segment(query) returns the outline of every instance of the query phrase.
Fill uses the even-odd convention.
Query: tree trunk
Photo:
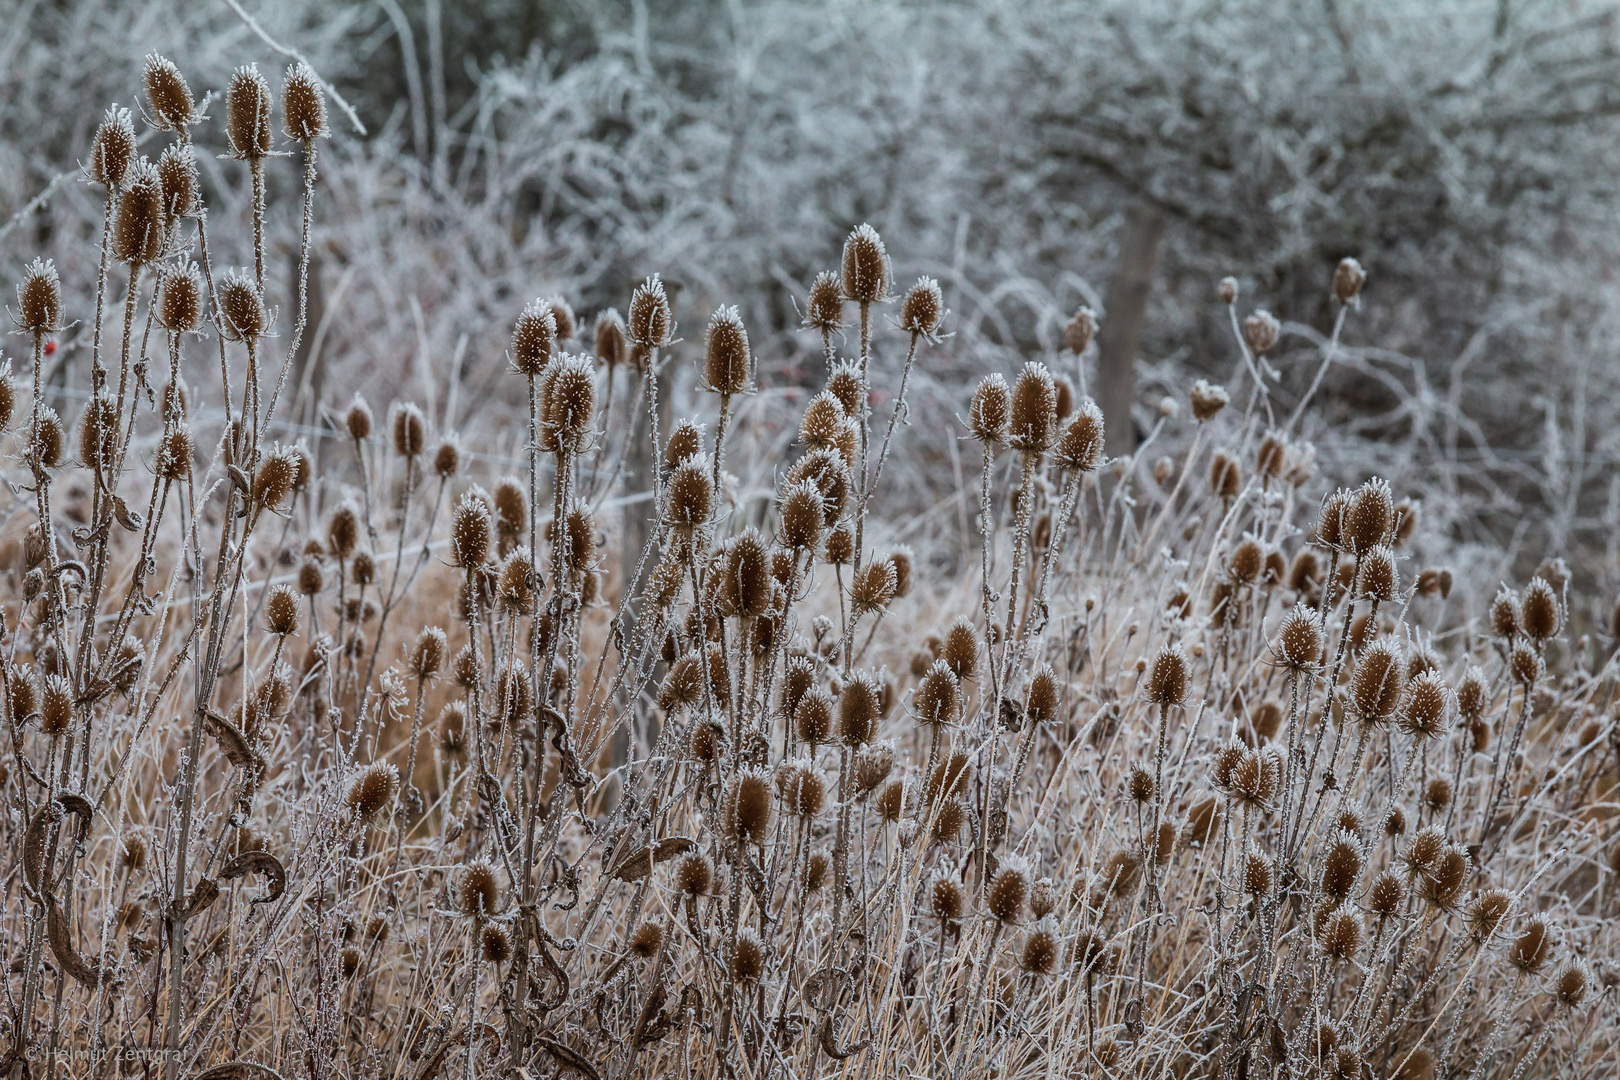
[[[1111,456],[1130,454],[1136,447],[1136,435],[1131,417],[1134,398],[1134,369],[1158,248],[1164,228],[1162,213],[1150,206],[1138,206],[1129,213],[1121,239],[1117,264],[1106,295],[1106,308],[1099,332],[1097,399],[1106,421],[1106,452]]]

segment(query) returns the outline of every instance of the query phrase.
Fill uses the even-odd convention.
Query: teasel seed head
[[[299,629],[299,603],[297,594],[288,584],[273,585],[266,595],[264,611],[265,628],[270,633],[283,638],[297,633]]]
[[[974,436],[986,445],[1000,442],[1006,438],[1012,410],[1011,393],[1000,373],[993,373],[980,380],[973,394],[970,407],[969,426]]]
[[[329,136],[324,87],[311,67],[301,61],[289,66],[285,74],[282,92],[283,132],[289,140],[301,142]]]
[[[1362,597],[1384,603],[1392,602],[1397,594],[1397,574],[1393,554],[1389,547],[1380,545],[1367,551],[1361,558],[1360,593]]]
[[[79,422],[79,459],[87,466],[94,467],[104,476],[111,477],[118,445],[119,421],[116,407],[106,394],[96,394],[86,405]]]
[[[555,316],[550,304],[543,300],[536,300],[524,307],[514,325],[509,350],[513,365],[518,373],[531,377],[539,377],[557,352],[557,334]]]
[[[937,281],[928,277],[921,277],[906,293],[901,305],[900,324],[902,330],[927,339],[932,339],[939,327],[944,313],[942,292]]]
[[[1347,257],[1340,260],[1334,272],[1332,283],[1333,293],[1342,304],[1351,305],[1357,301],[1365,280],[1366,275],[1359,261],[1351,257]]]
[[[708,523],[714,509],[714,492],[709,470],[703,458],[691,458],[672,470],[666,485],[665,500],[665,516],[668,523],[679,529],[689,530]]]
[[[920,681],[914,694],[913,705],[919,722],[928,725],[940,725],[955,722],[961,703],[960,685],[957,677],[944,659],[934,661]]]
[[[855,574],[850,587],[850,597],[855,613],[883,612],[897,595],[897,581],[893,564],[886,559],[874,559],[860,568]]]
[[[1327,849],[1323,856],[1320,884],[1320,892],[1335,906],[1341,904],[1354,892],[1364,865],[1365,858],[1359,839],[1351,833],[1340,830],[1330,838]]]
[[[663,348],[671,343],[676,327],[671,308],[662,282],[658,275],[653,275],[635,289],[630,305],[628,326],[631,342],[646,349]]]
[[[1539,576],[1531,579],[1524,589],[1520,605],[1520,623],[1523,633],[1533,641],[1539,643],[1554,637],[1561,631],[1563,623],[1563,608],[1557,593],[1547,580]]]
[[[393,409],[392,424],[393,443],[396,455],[407,458],[415,458],[421,454],[425,446],[425,418],[420,408],[413,403],[395,404]]]
[[[459,471],[461,462],[461,451],[454,437],[446,437],[440,441],[434,453],[433,468],[436,475],[443,479],[453,478]]]
[[[157,162],[156,169],[162,196],[161,201],[170,228],[175,218],[191,217],[196,213],[199,184],[194,151],[188,144],[174,143],[164,149]]]
[[[495,870],[488,862],[474,861],[463,866],[456,885],[456,908],[462,915],[472,918],[487,918],[498,911],[500,900],[500,889]]]
[[[1126,789],[1129,798],[1139,805],[1145,805],[1152,800],[1156,791],[1156,783],[1151,773],[1139,766],[1133,766],[1127,776]]]
[[[447,653],[447,638],[444,630],[436,626],[427,626],[420,630],[409,655],[409,668],[412,675],[420,681],[425,681],[436,677],[443,668]]]
[[[826,784],[824,778],[810,761],[784,763],[777,772],[777,781],[781,791],[784,811],[790,816],[808,819],[819,815],[826,806]]]
[[[934,918],[944,924],[954,924],[962,918],[966,908],[966,898],[964,889],[955,875],[947,869],[936,869],[932,874],[929,889],[930,911]]]
[[[1270,351],[1277,343],[1281,329],[1279,322],[1268,310],[1259,308],[1242,322],[1243,337],[1251,352],[1258,356]]]
[[[270,448],[261,460],[252,484],[252,496],[255,503],[262,508],[272,510],[279,508],[292,493],[299,466],[295,448],[277,445]]]
[[[1403,690],[1404,674],[1397,645],[1388,638],[1381,638],[1366,648],[1356,662],[1351,679],[1350,699],[1364,723],[1379,724],[1387,722],[1394,714],[1400,703]]]
[[[712,315],[707,326],[705,340],[704,376],[707,387],[710,391],[726,396],[744,393],[753,379],[753,358],[746,331],[736,307],[720,306]]]
[[[1165,644],[1155,653],[1151,662],[1145,689],[1147,700],[1159,705],[1178,705],[1185,699],[1188,674],[1188,665],[1185,653],[1178,644]]]
[[[575,454],[585,449],[594,430],[596,399],[594,371],[589,358],[580,355],[560,354],[548,364],[544,377],[545,391],[542,395],[541,421],[546,435],[555,442],[555,447]]]
[[[1458,686],[1456,700],[1459,711],[1466,720],[1473,721],[1482,718],[1488,703],[1484,672],[1476,666],[1469,666]]]
[[[722,815],[722,827],[727,836],[740,842],[762,845],[767,841],[774,816],[773,799],[769,776],[759,771],[741,770],[734,775],[727,788]]]
[[[1514,906],[1512,895],[1504,890],[1492,888],[1481,891],[1467,909],[1466,919],[1469,936],[1476,945],[1488,945],[1505,924]]]
[[[1275,866],[1271,857],[1259,850],[1251,850],[1246,856],[1244,864],[1243,890],[1246,894],[1257,897],[1270,895],[1275,885]]]
[[[828,390],[824,390],[811,399],[806,408],[799,429],[799,441],[811,449],[836,448],[841,434],[846,425],[847,416],[843,405],[837,396]]]
[[[858,751],[852,760],[855,789],[858,796],[864,798],[879,788],[890,777],[895,761],[895,752],[891,743],[882,742],[869,744]]]
[[[1296,604],[1284,616],[1272,644],[1272,651],[1278,664],[1295,673],[1315,670],[1322,663],[1324,640],[1320,619],[1305,604]]]
[[[1064,326],[1064,342],[1066,347],[1077,356],[1083,354],[1095,335],[1098,325],[1095,313],[1089,306],[1080,306]]]
[[[142,78],[150,118],[160,130],[182,130],[203,119],[197,111],[194,97],[185,78],[175,64],[155,53],[145,56]]]
[[[813,550],[819,546],[825,522],[824,518],[825,504],[820,491],[813,482],[807,480],[788,484],[781,494],[779,504],[780,538],[785,546],[796,551]]]
[[[1327,916],[1318,931],[1318,939],[1324,953],[1333,960],[1343,962],[1353,959],[1362,944],[1362,927],[1359,918],[1349,911],[1339,910]]]
[[[875,803],[880,816],[884,821],[891,824],[898,823],[904,815],[906,790],[906,784],[902,778],[888,780],[878,792]]]
[[[841,293],[844,299],[859,303],[871,303],[886,300],[891,295],[892,275],[888,253],[878,233],[868,224],[863,223],[855,228],[845,240],[842,257]]]
[[[699,853],[693,852],[683,856],[677,865],[675,879],[677,889],[685,895],[694,897],[707,893],[712,883],[713,875],[712,866],[707,857]]]
[[[262,297],[251,276],[232,270],[220,279],[216,294],[217,318],[220,331],[227,340],[243,341],[262,336],[268,329],[269,320]]]
[[[1344,546],[1353,554],[1360,556],[1386,543],[1391,539],[1395,520],[1394,500],[1388,484],[1380,478],[1374,477],[1348,496],[1342,512],[1342,530]]]
[[[1058,718],[1061,693],[1054,670],[1050,664],[1040,663],[1032,673],[1026,692],[1025,714],[1031,723],[1037,725],[1052,722]]]
[[[808,294],[803,326],[827,333],[835,332],[843,326],[843,307],[844,299],[840,292],[838,276],[828,271],[822,271],[815,277]]]
[[[201,275],[196,263],[186,260],[166,266],[160,279],[156,314],[159,324],[172,333],[187,333],[196,331],[201,325],[204,309]]]
[[[128,170],[115,214],[111,248],[114,257],[125,263],[137,266],[150,263],[162,256],[167,232],[167,214],[164,202],[164,190],[157,169],[143,157]]]
[[[824,552],[826,562],[838,566],[848,565],[854,561],[854,530],[848,522],[841,522],[826,535]]]
[[[1032,454],[1042,454],[1051,448],[1057,434],[1056,388],[1050,371],[1040,362],[1027,362],[1012,389],[1008,442],[1015,449]]]
[[[333,510],[327,521],[327,550],[340,561],[345,560],[354,552],[359,540],[359,524],[357,512],[352,504],[345,502]]]
[[[735,942],[731,950],[729,969],[732,979],[743,986],[751,986],[759,981],[763,975],[768,961],[768,951],[766,945],[752,928],[743,928],[737,932]]]
[[[397,767],[388,762],[375,762],[365,768],[352,780],[347,794],[346,801],[356,820],[362,825],[370,823],[392,803],[399,791],[399,776]]]
[[[1453,701],[1452,693],[1436,670],[1427,670],[1412,678],[1406,685],[1402,707],[1402,726],[1413,736],[1421,739],[1436,738],[1442,734],[1450,719]]]
[[[851,363],[839,363],[834,366],[829,373],[824,392],[832,394],[842,407],[847,418],[854,418],[860,415],[865,397],[864,386],[859,368]],[[835,437],[830,437],[830,441],[836,441]]]
[[[1227,561],[1227,573],[1234,583],[1241,585],[1249,585],[1255,582],[1264,567],[1264,554],[1259,544],[1251,537],[1243,540],[1233,550]]]
[[[1095,472],[1104,462],[1105,431],[1104,418],[1101,410],[1091,398],[1085,398],[1058,440],[1054,457],[1060,467],[1077,472]]]
[[[324,573],[318,561],[312,557],[306,557],[301,563],[297,581],[297,588],[299,593],[307,597],[316,595],[321,592],[324,587]]]
[[[1454,909],[1461,896],[1470,871],[1470,860],[1465,850],[1455,845],[1448,845],[1431,866],[1418,875],[1416,884],[1418,895],[1443,912]]]
[[[1514,646],[1509,658],[1509,669],[1514,681],[1527,688],[1533,686],[1545,672],[1545,663],[1540,653],[1527,644],[1520,642]]]
[[[22,281],[17,286],[17,326],[20,331],[38,336],[54,333],[61,328],[62,310],[61,288],[58,274],[53,261],[37,258],[27,265]]]
[[[1242,472],[1239,463],[1222,452],[1218,452],[1212,457],[1210,470],[1209,483],[1211,493],[1224,499],[1234,498],[1239,494],[1242,484]]]
[[[107,110],[93,140],[88,162],[85,167],[86,174],[91,181],[109,188],[120,188],[137,157],[137,143],[130,111],[115,105]]]
[[[1580,1006],[1587,998],[1592,983],[1591,974],[1582,961],[1572,961],[1561,970],[1555,981],[1555,994],[1560,1006],[1572,1010]]]
[[[71,684],[60,674],[47,674],[44,679],[38,708],[39,730],[48,737],[55,738],[67,732],[72,723],[73,713],[73,696]]]
[[[986,910],[1003,925],[1015,924],[1021,916],[1030,887],[1030,875],[1026,867],[1016,859],[1009,859],[993,874],[985,893]]]
[[[452,551],[459,566],[469,570],[481,566],[488,560],[491,541],[491,514],[488,504],[469,491],[462,495],[457,505],[452,519],[451,540]]]
[[[1019,968],[1027,974],[1039,976],[1051,975],[1056,968],[1060,956],[1056,923],[1049,919],[1042,919],[1026,932],[1019,958]]]
[[[1511,965],[1527,975],[1536,975],[1544,968],[1551,956],[1552,950],[1551,936],[1547,923],[1539,916],[1531,919],[1509,948],[1508,959]]]
[[[870,742],[875,736],[877,723],[882,714],[882,688],[876,675],[870,672],[857,671],[845,682],[838,696],[838,734],[841,741],[850,748],[858,748]]]
[[[234,157],[251,160],[263,158],[271,153],[271,138],[272,92],[267,81],[253,64],[235,69],[226,90],[227,136]]]

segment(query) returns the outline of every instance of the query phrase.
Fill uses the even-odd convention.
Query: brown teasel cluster
[[[1595,1075],[1614,1057],[1615,763],[1615,659],[1572,633],[1570,572],[1555,559],[1471,618],[1451,604],[1452,572],[1414,565],[1419,507],[1377,478],[1306,501],[1316,479],[1309,446],[1275,416],[1265,363],[1284,327],[1264,309],[1239,318],[1236,280],[1219,284],[1241,362],[1230,385],[1193,384],[1186,437],[1172,399],[1132,459],[1106,458],[1103,415],[1080,386],[1098,317],[1082,307],[1063,329],[1064,348],[963,393],[963,438],[978,442],[976,551],[967,559],[906,545],[878,507],[886,469],[906,468],[911,376],[945,340],[945,293],[926,276],[900,294],[883,239],[861,224],[801,304],[826,362],[769,499],[748,503],[734,480],[763,369],[739,310],[721,304],[690,343],[657,275],[587,325],[560,295],[517,311],[507,354],[526,443],[514,475],[494,476],[419,404],[396,402],[382,420],[356,396],[312,443],[274,442],[301,336],[317,141],[329,137],[323,83],[296,63],[277,94],[253,67],[230,77],[219,145],[249,181],[253,267],[213,266],[194,142],[208,120],[178,67],[150,57],[141,118],[170,141],[148,161],[129,110],[109,110],[86,158],[107,205],[86,402],[70,432],[40,375],[46,346],[71,322],[51,263],[28,265],[12,316],[32,346],[31,385],[0,375],[7,477],[23,498],[6,529],[0,834],[10,855],[0,973],[0,1073],[38,1061],[79,1076],[144,1053],[164,1077],[535,1075],[1303,1076],[1400,1078]],[[266,168],[281,146],[303,164],[296,314],[283,340],[265,296]],[[602,503],[625,485],[638,432],[650,446],[647,545],[632,551]],[[701,398],[665,433],[658,421],[674,363],[690,363]],[[1366,280],[1348,259],[1331,276],[1336,339]]]

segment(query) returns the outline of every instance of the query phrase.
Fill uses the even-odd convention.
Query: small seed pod
[[[1390,639],[1384,638],[1375,642],[1364,651],[1356,663],[1352,677],[1350,699],[1363,722],[1371,724],[1383,724],[1393,716],[1400,702],[1404,683],[1404,674],[1397,647]]]
[[[1327,850],[1323,857],[1319,891],[1333,905],[1341,904],[1354,892],[1364,865],[1364,855],[1360,842],[1354,834],[1340,830],[1330,838]]]
[[[1482,717],[1487,706],[1487,698],[1484,672],[1477,667],[1471,666],[1466,671],[1457,689],[1457,704],[1460,714],[1469,721],[1475,721]]]
[[[488,505],[469,491],[461,496],[453,516],[451,533],[452,549],[458,565],[469,570],[483,565],[488,560],[491,538],[491,514]]]
[[[115,105],[107,110],[93,140],[88,162],[85,167],[86,174],[91,181],[109,188],[118,188],[122,186],[131,167],[135,162],[137,153],[137,142],[129,110]]]
[[[1547,580],[1539,576],[1533,578],[1525,587],[1520,605],[1520,624],[1524,634],[1535,642],[1540,643],[1556,636],[1563,627],[1563,609],[1557,594]]]
[[[266,595],[264,611],[265,628],[269,632],[283,638],[298,632],[299,624],[298,597],[292,587],[286,584],[277,584],[270,589]]]
[[[1251,538],[1245,538],[1233,551],[1228,560],[1227,568],[1228,574],[1234,583],[1241,585],[1252,585],[1259,576],[1264,566],[1264,554],[1258,543]]]
[[[525,306],[514,325],[508,352],[516,372],[533,378],[540,376],[557,351],[557,333],[554,313],[549,303],[543,300],[537,300]]]
[[[1394,523],[1394,501],[1387,482],[1375,477],[1364,484],[1348,497],[1342,513],[1342,530],[1344,547],[1353,554],[1360,556],[1389,541]]]
[[[712,883],[713,873],[712,865],[706,857],[694,852],[684,855],[677,865],[675,876],[676,887],[682,893],[690,897],[698,896],[707,893]]]
[[[1081,306],[1064,326],[1064,341],[1067,348],[1077,356],[1083,354],[1097,331],[1097,322],[1095,314],[1088,306]]]
[[[933,871],[929,888],[930,911],[934,918],[944,924],[954,924],[962,918],[966,908],[966,896],[960,881],[948,871],[942,869]]]
[[[1524,930],[1513,942],[1508,951],[1508,962],[1526,975],[1537,975],[1545,966],[1551,956],[1552,948],[1551,936],[1546,922],[1540,916],[1531,919]]]
[[[1431,867],[1418,875],[1417,890],[1419,896],[1442,911],[1450,911],[1457,905],[1470,872],[1470,861],[1466,852],[1458,846],[1449,845]]]
[[[1527,644],[1520,642],[1514,646],[1509,659],[1509,669],[1514,681],[1525,687],[1533,686],[1545,672],[1545,664],[1541,654]]]
[[[150,117],[157,127],[163,130],[182,130],[202,119],[197,112],[194,97],[184,76],[172,62],[156,53],[146,55],[143,66],[142,79]]]
[[[1322,662],[1324,639],[1319,618],[1304,604],[1296,604],[1284,617],[1272,644],[1272,650],[1279,664],[1295,673],[1313,670]]]
[[[359,536],[359,523],[356,511],[352,504],[344,503],[335,509],[327,520],[327,550],[340,561],[345,560],[353,553],[357,545]]]
[[[707,523],[713,512],[714,492],[709,470],[703,458],[692,458],[675,468],[668,478],[665,494],[665,518],[670,525],[687,531]]]
[[[1206,422],[1211,419],[1226,407],[1230,400],[1229,395],[1225,388],[1200,379],[1193,386],[1189,396],[1190,407],[1195,419],[1200,423]]]
[[[1493,630],[1496,637],[1509,641],[1520,633],[1520,614],[1518,596],[1511,590],[1503,586],[1498,592],[1492,602],[1490,612]]]
[[[1061,693],[1051,664],[1041,663],[1032,674],[1027,691],[1025,712],[1030,722],[1037,725],[1054,721],[1058,717]]]
[[[363,825],[371,822],[394,801],[399,789],[399,776],[397,767],[390,763],[375,762],[365,768],[352,780],[345,800],[358,823]]]
[[[319,594],[324,587],[324,573],[318,561],[312,557],[306,557],[301,563],[297,581],[297,589],[300,594],[307,597]]]
[[[305,63],[300,61],[289,66],[285,74],[282,92],[283,131],[288,139],[301,142],[329,136],[324,88],[313,70]]]
[[[830,391],[824,390],[811,399],[805,410],[799,429],[799,442],[813,449],[836,447],[847,420],[846,412],[838,397]]]
[[[832,394],[842,406],[847,417],[859,417],[866,399],[865,386],[859,368],[851,363],[841,363],[834,366],[829,373],[825,391]]]
[[[349,437],[356,442],[363,442],[371,436],[374,426],[374,418],[371,408],[362,395],[356,393],[345,415],[344,422]]]
[[[855,788],[858,796],[865,797],[869,795],[885,782],[893,770],[895,756],[892,744],[884,742],[870,744],[862,748],[852,759]]]
[[[780,535],[783,545],[796,551],[812,550],[819,545],[824,525],[824,501],[819,490],[811,481],[790,484],[783,490],[779,504]]]
[[[1327,917],[1318,930],[1318,940],[1325,954],[1335,961],[1347,961],[1353,958],[1361,946],[1363,934],[1360,920],[1351,912],[1340,910]],[[1361,1075],[1358,1069],[1349,1075],[1356,1077]]]
[[[1269,896],[1275,886],[1275,866],[1271,858],[1263,852],[1255,850],[1249,852],[1245,859],[1243,877],[1243,889],[1246,894],[1253,896]]]
[[[425,446],[425,418],[420,408],[413,403],[397,404],[393,409],[392,424],[393,442],[396,455],[407,458],[415,458],[421,454]]]
[[[114,219],[111,249],[115,258],[133,266],[141,266],[155,261],[162,255],[167,234],[167,219],[162,182],[155,167],[143,157],[132,166],[126,176]]]
[[[38,719],[40,731],[48,737],[55,738],[67,732],[72,722],[73,708],[73,695],[71,685],[66,678],[57,674],[49,674],[44,677],[43,690],[39,700]]]
[[[1421,739],[1435,738],[1442,734],[1449,721],[1452,704],[1452,694],[1436,670],[1426,670],[1413,677],[1406,685],[1401,706],[1402,726],[1415,737]]]
[[[552,360],[543,376],[546,389],[542,396],[541,420],[546,434],[555,444],[555,448],[572,453],[582,452],[590,441],[595,420],[596,401],[594,371],[589,358],[579,355],[561,354]]]
[[[677,423],[666,440],[664,455],[665,464],[672,469],[704,453],[703,437],[701,427],[692,421],[683,419]]]
[[[249,64],[233,72],[226,91],[227,135],[234,157],[252,160],[266,157],[271,151],[272,94],[269,84],[254,65]]]
[[[1583,962],[1576,960],[1571,962],[1561,970],[1555,981],[1555,995],[1560,1006],[1567,1009],[1575,1009],[1585,1001],[1591,987],[1591,976]]]
[[[187,260],[167,266],[160,279],[157,309],[158,323],[172,333],[187,333],[196,331],[201,325],[204,309],[201,274],[196,264]]]
[[[1060,467],[1078,472],[1093,472],[1103,463],[1105,430],[1103,414],[1094,401],[1087,397],[1082,403],[1060,438],[1056,447],[1055,460]]]
[[[500,889],[494,868],[488,862],[476,861],[463,866],[457,883],[456,894],[457,909],[465,916],[475,918],[486,918],[498,912],[500,898]]]
[[[56,332],[60,327],[62,315],[61,285],[53,261],[37,258],[27,266],[23,278],[16,288],[18,306],[16,323],[19,330],[38,336]]]
[[[1367,551],[1361,558],[1360,591],[1362,597],[1384,603],[1392,602],[1397,594],[1397,574],[1392,551],[1386,546],[1377,546]]]
[[[409,668],[412,675],[421,682],[436,677],[443,668],[447,652],[447,639],[444,631],[435,625],[421,628],[409,656]]]
[[[853,529],[848,522],[842,522],[826,535],[824,554],[827,563],[837,566],[849,565],[854,560],[854,538]]]
[[[741,986],[751,986],[759,981],[763,975],[768,961],[768,949],[755,931],[750,928],[743,928],[737,932],[730,956],[729,969],[732,979]]]
[[[814,748],[828,741],[831,733],[834,703],[832,696],[818,686],[806,690],[796,705],[792,714],[796,733],[799,739]]]
[[[189,428],[183,424],[178,424],[174,429],[161,437],[156,455],[155,472],[159,478],[171,483],[181,482],[190,475],[194,446],[193,438]]]
[[[1154,654],[1145,688],[1147,700],[1159,705],[1178,705],[1185,699],[1188,667],[1186,655],[1178,644],[1165,644]]]
[[[1156,783],[1151,773],[1139,766],[1133,766],[1128,775],[1126,783],[1126,791],[1129,798],[1139,805],[1148,803],[1152,800],[1156,791]]]
[[[836,331],[843,325],[843,298],[840,293],[838,276],[828,271],[821,271],[815,278],[808,294],[803,325],[808,328],[817,329],[825,333]]]
[[[842,255],[841,291],[844,299],[865,304],[886,300],[890,294],[892,279],[889,257],[880,236],[869,224],[863,223],[855,228],[846,239]]]
[[[727,836],[740,842],[761,845],[768,839],[774,815],[771,782],[765,773],[741,769],[728,784],[722,809],[722,828]]]
[[[931,339],[938,329],[944,313],[942,292],[937,281],[928,277],[921,277],[906,293],[901,306],[900,325],[902,329],[914,335]]]
[[[593,351],[597,359],[605,365],[610,371],[626,361],[629,349],[625,322],[616,308],[609,308],[597,314],[593,328]]]
[[[630,305],[628,326],[631,342],[645,349],[663,348],[671,343],[676,327],[669,302],[662,282],[658,275],[653,275],[634,290]]]
[[[79,422],[79,434],[80,460],[88,466],[97,469],[103,476],[110,477],[114,468],[117,449],[119,423],[116,406],[106,394],[98,394],[88,402]]]
[[[1218,451],[1212,458],[1211,462],[1209,482],[1211,493],[1223,499],[1233,499],[1239,494],[1242,484],[1242,474],[1239,462]]]
[[[704,373],[707,388],[713,392],[728,396],[745,392],[753,376],[753,358],[746,331],[736,307],[721,306],[715,310],[707,326],[705,342]]]
[[[896,576],[893,564],[885,559],[875,559],[862,566],[856,573],[850,587],[850,596],[853,608],[856,613],[880,612],[885,610],[895,597],[897,590]]]
[[[292,493],[299,468],[298,458],[295,448],[277,445],[271,448],[262,459],[252,483],[252,496],[254,503],[264,509],[273,510],[279,508]]]
[[[843,686],[838,697],[838,732],[840,740],[848,747],[858,748],[873,740],[878,720],[882,715],[882,688],[876,676],[869,672],[856,672]]]
[[[252,278],[237,271],[231,271],[220,280],[216,295],[217,317],[220,331],[228,340],[245,341],[262,336],[268,329],[268,316],[261,296]]]
[[[199,183],[194,151],[188,144],[174,143],[164,149],[158,160],[156,167],[164,211],[169,219],[189,217],[196,213]]]
[[[825,808],[826,792],[825,780],[817,769],[808,761],[795,764],[784,764],[777,774],[785,812],[791,816],[807,819],[817,816]]]
[[[973,394],[970,409],[969,425],[973,435],[985,444],[1001,442],[1006,436],[1012,408],[1010,391],[1000,373],[994,373],[981,379]]]
[[[30,434],[29,455],[41,468],[53,468],[60,464],[63,456],[65,436],[60,419],[55,410],[46,405],[39,409],[38,419]]]
[[[1342,304],[1350,305],[1356,302],[1365,281],[1365,273],[1360,263],[1355,258],[1347,257],[1340,260],[1334,272],[1332,283],[1333,293]]]
[[[1242,335],[1252,353],[1258,356],[1270,351],[1277,343],[1281,328],[1279,321],[1267,309],[1258,309],[1242,322]]]
[[[1051,447],[1057,433],[1056,389],[1050,371],[1040,362],[1027,362],[1012,389],[1008,442],[1014,449],[1031,454],[1042,454]]]
[[[914,694],[913,705],[919,722],[928,725],[939,725],[955,722],[960,707],[961,695],[957,677],[946,662],[942,659],[933,662],[920,682]]]
[[[1003,925],[1016,923],[1021,915],[1030,888],[1030,876],[1026,868],[1018,861],[1009,859],[993,875],[985,893],[985,902],[987,911]]]
[[[1056,925],[1048,918],[1037,923],[1025,936],[1019,959],[1019,967],[1026,974],[1041,976],[1050,975],[1056,969],[1059,952]]]

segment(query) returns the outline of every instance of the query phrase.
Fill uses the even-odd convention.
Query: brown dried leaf
[[[264,767],[264,759],[250,744],[245,735],[225,717],[211,710],[205,713],[205,729],[218,741],[221,750],[232,764],[242,768],[252,767],[256,769]]]
[[[650,847],[640,846],[616,861],[606,876],[621,881],[635,881],[648,876],[653,865],[662,863],[678,855],[694,850],[697,844],[691,838],[677,836],[659,840]]]
[[[282,1080],[280,1074],[265,1066],[253,1063],[236,1061],[214,1066],[195,1076],[192,1080]]]
[[[286,879],[285,869],[276,857],[262,850],[243,852],[231,860],[220,870],[219,877],[223,880],[231,880],[252,873],[262,874],[267,880],[267,892],[251,899],[252,904],[272,903],[281,897],[285,889]]]
[[[72,942],[67,918],[56,898],[52,896],[48,899],[47,922],[47,936],[53,953],[62,969],[79,982],[92,987],[100,983],[104,977],[100,964],[88,962],[79,956]]]
[[[573,1069],[591,1080],[600,1080],[600,1076],[596,1069],[585,1057],[558,1040],[542,1035],[535,1037],[542,1047],[552,1054],[563,1067]]]
[[[181,920],[187,920],[203,912],[217,901],[219,894],[218,886],[213,880],[204,877],[197,883],[180,914]]]

